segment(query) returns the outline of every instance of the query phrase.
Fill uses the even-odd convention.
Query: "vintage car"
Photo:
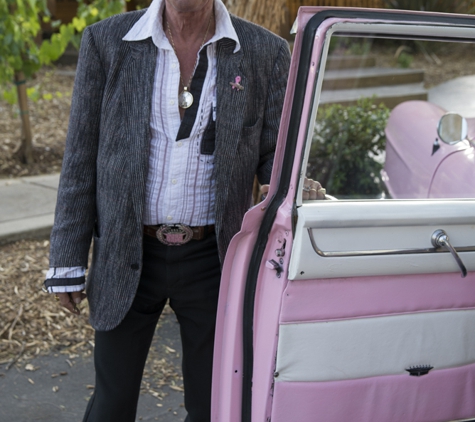
[[[441,118],[452,110],[431,102],[431,86],[423,81],[405,83],[410,89],[399,86],[406,68],[393,73],[393,63],[380,65],[389,76],[385,86],[374,87],[381,78],[364,64],[341,72],[335,81],[334,54],[337,41],[364,47],[362,57],[379,54],[366,51],[366,44],[403,51],[421,48],[437,67],[449,62],[442,52],[460,48],[474,58],[475,16],[381,10],[301,7],[296,23],[291,69],[269,194],[264,201],[247,211],[241,231],[233,238],[224,264],[216,336],[213,386],[212,422],[398,422],[475,421],[475,196],[471,116]],[[346,107],[364,95],[385,103],[391,113],[387,122],[385,151],[364,153],[379,163],[383,177],[372,170],[372,182],[386,184],[378,195],[340,194],[327,187],[327,192],[338,200],[302,201],[304,177],[320,178],[319,174],[308,174],[316,131],[321,127],[316,120],[318,110],[333,101]],[[345,83],[337,79],[346,74]]]
[[[423,101],[408,101],[400,104],[392,111],[386,127],[386,137],[387,137],[385,166],[382,172],[382,178],[390,196],[397,199],[424,198],[475,198],[475,153],[473,140],[475,139],[475,118],[466,118],[457,113],[448,112],[435,104]]]

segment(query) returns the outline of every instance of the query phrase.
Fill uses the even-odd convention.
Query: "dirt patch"
[[[55,69],[45,69],[39,72],[34,80],[28,82],[28,88],[36,87],[41,98],[34,102],[29,100],[29,112],[32,131],[35,163],[27,165],[21,162],[17,154],[20,145],[21,135],[21,123],[17,105],[10,105],[5,100],[0,100],[0,178],[28,176],[60,172],[69,118],[70,107],[74,78],[74,67],[59,67]]]
[[[49,241],[22,241],[0,246],[0,294],[2,298],[0,305],[0,364],[11,364],[14,360],[21,361],[28,360],[35,356],[62,349],[70,353],[90,353],[93,345],[93,331],[87,322],[88,314],[88,307],[82,307],[82,314],[78,317],[62,310],[51,296],[41,291],[41,287],[48,265]]]
[[[21,241],[1,246],[0,251],[0,332],[0,365],[5,371],[14,365],[20,365],[29,370],[28,362],[34,357],[55,352],[63,354],[69,359],[91,355],[94,345],[94,332],[88,321],[88,307],[86,303],[80,305],[81,315],[77,316],[63,310],[52,296],[40,291],[48,265],[49,240],[35,240],[33,241]],[[164,345],[159,351],[152,348],[147,361],[142,386],[142,392],[146,392],[158,398],[165,394],[160,388],[166,385],[175,390],[182,391],[182,379],[180,369],[176,362],[177,351]],[[173,312],[167,306],[163,313],[168,314]]]

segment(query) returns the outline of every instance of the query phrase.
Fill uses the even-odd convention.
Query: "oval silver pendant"
[[[178,99],[178,103],[180,108],[186,109],[190,107],[193,103],[193,96],[190,92],[185,89],[185,90],[180,93]]]

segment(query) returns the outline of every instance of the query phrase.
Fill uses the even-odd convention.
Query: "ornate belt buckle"
[[[164,244],[170,246],[177,246],[185,244],[191,240],[193,236],[193,230],[188,226],[180,224],[176,224],[174,225],[161,225],[156,232],[156,236],[159,241]]]

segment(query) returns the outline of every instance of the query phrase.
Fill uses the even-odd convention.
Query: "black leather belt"
[[[144,234],[157,239],[163,244],[171,246],[177,246],[182,245],[192,240],[203,240],[209,235],[215,232],[215,225],[199,226],[193,227],[181,224],[175,224],[171,225],[161,224],[163,225],[151,226],[144,226]]]

